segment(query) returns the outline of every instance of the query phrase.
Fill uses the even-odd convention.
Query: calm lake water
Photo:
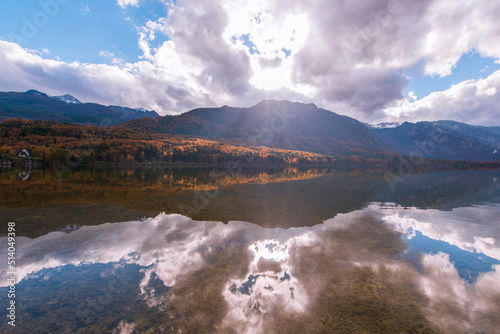
[[[160,169],[59,171],[50,169],[29,171],[0,169],[1,244],[6,245],[7,222],[16,222],[16,328],[11,329],[4,315],[0,325],[0,332],[13,333],[500,333],[500,170],[451,171],[407,176],[389,184],[385,171],[279,170],[178,170]],[[1,270],[0,309],[5,311],[9,304],[7,270]],[[2,267],[8,262],[5,250],[0,255]]]

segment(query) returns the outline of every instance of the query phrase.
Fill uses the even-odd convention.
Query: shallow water
[[[497,333],[500,323],[500,183],[500,171],[459,171],[407,176],[391,188],[383,171],[289,170],[244,170],[233,174],[215,170],[116,170],[80,171],[60,177],[50,170],[26,172],[4,171],[0,175],[3,196],[0,210],[3,226],[9,221],[16,222],[17,241],[16,332],[23,333],[413,333]],[[1,272],[0,309],[8,306],[6,271]],[[0,324],[0,330],[11,330],[5,321]],[[6,254],[0,254],[0,263],[6,263]]]

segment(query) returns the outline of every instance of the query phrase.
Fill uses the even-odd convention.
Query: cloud
[[[182,1],[183,5],[178,14],[174,8],[173,14],[168,16],[166,22],[168,36],[180,47],[176,50],[190,59],[192,64],[198,67],[197,80],[202,86],[211,87],[215,93],[223,95],[229,94],[242,97],[249,88],[249,80],[252,74],[247,53],[242,50],[231,48],[223,37],[228,17],[222,6],[216,2],[196,1]],[[163,52],[160,48],[158,56],[159,63],[163,60]]]
[[[99,55],[110,60],[112,64],[124,64],[124,60],[119,57],[115,57],[117,56],[112,52],[105,50],[99,52]]]
[[[372,2],[329,0],[278,0],[264,1],[220,0],[216,1],[180,0],[167,3],[168,12],[166,16],[137,27],[139,48],[142,52],[140,59],[131,63],[116,63],[112,66],[77,63],[55,63],[48,59],[36,58],[2,42],[2,54],[15,51],[19,58],[8,56],[9,63],[0,66],[12,75],[0,83],[6,90],[35,88],[57,94],[68,93],[90,101],[154,109],[164,114],[184,112],[194,107],[227,105],[238,106],[251,106],[265,99],[285,99],[316,104],[324,108],[368,121],[394,116],[416,119],[420,116],[469,120],[475,114],[475,124],[500,125],[500,120],[491,112],[496,96],[480,94],[476,108],[459,108],[455,113],[453,99],[472,97],[475,82],[465,82],[447,93],[438,94],[411,106],[403,94],[411,79],[402,73],[420,65],[423,75],[445,76],[450,74],[462,55],[474,49],[482,56],[500,59],[500,28],[496,22],[500,11],[500,3],[483,0],[459,2],[448,0],[426,0],[415,2],[384,0]],[[138,6],[140,0],[117,0],[119,7]],[[433,107],[444,99],[446,107],[442,110]],[[111,79],[99,77],[93,69],[97,68]],[[27,73],[26,59],[33,67],[33,72]]]
[[[388,116],[387,120],[396,118],[400,120],[419,121],[427,120],[429,121],[450,119],[471,124],[482,125],[500,125],[500,115],[498,112],[498,106],[500,103],[500,71],[497,71],[486,78],[475,80],[468,80],[455,85],[446,91],[434,92],[419,100],[413,101],[412,96],[403,100],[399,101],[392,106],[385,109],[384,113]]]
[[[85,5],[83,4],[82,3],[81,8],[80,10],[83,15],[87,15],[90,11],[90,9],[89,5]]]
[[[127,6],[131,6],[138,7],[140,0],[117,0],[117,4],[123,9],[127,7]]]

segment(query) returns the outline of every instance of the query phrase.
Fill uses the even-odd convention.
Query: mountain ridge
[[[225,106],[217,108],[198,108],[176,116],[163,116],[153,120],[145,118],[126,122],[122,126],[153,133],[163,133],[178,134],[216,140],[240,146],[263,146],[277,148],[292,149],[335,156],[350,155],[373,157],[382,154],[400,154],[448,160],[465,161],[500,161],[500,127],[475,126],[450,120],[400,123],[390,122],[373,125],[359,122],[353,118],[320,108],[314,105],[287,101],[265,100],[249,108],[238,108]]]
[[[390,128],[372,128],[373,132],[390,145],[390,150],[402,154],[409,154],[418,156],[442,159],[480,161],[500,161],[500,127],[494,127],[476,126],[449,120],[442,120],[440,121],[425,121],[413,123],[409,122],[405,122],[398,127]]]
[[[360,122],[350,117],[337,114],[310,104],[286,101],[265,100],[249,108],[241,108],[224,106],[219,108],[198,108],[176,116],[162,116],[153,120],[143,119],[126,122],[121,125],[132,129],[160,133],[167,133],[207,138],[241,146],[262,146],[285,149],[293,149],[322,154],[337,155],[360,155],[364,154],[375,155],[383,154],[382,141]]]
[[[91,125],[106,126],[119,124],[126,121],[143,117],[158,117],[159,115],[154,111],[148,111],[142,108],[136,109],[124,107],[106,106],[95,103],[82,103],[74,97],[68,94],[52,97],[36,90],[29,90],[25,92],[0,92],[0,121],[8,119],[22,119],[56,121],[70,124]]]
[[[56,121],[71,124],[107,126],[118,125],[145,133],[161,133],[206,139],[243,147],[264,147],[302,151],[339,157],[344,156],[355,156],[369,158],[387,157],[395,154],[414,155],[429,158],[464,161],[500,161],[500,127],[475,126],[450,120],[396,123],[390,122],[373,125],[362,123],[353,118],[320,108],[312,103],[308,104],[283,100],[264,100],[251,107],[232,107],[228,106],[194,109],[178,115],[159,116],[156,112],[143,109],[118,106],[105,106],[94,103],[83,103],[69,94],[54,97],[35,90],[30,90],[24,93],[8,92],[0,92],[0,121],[17,118],[24,119]]]

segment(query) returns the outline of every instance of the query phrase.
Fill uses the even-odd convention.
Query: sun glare
[[[288,244],[282,244],[276,240],[264,240],[262,241],[258,241],[252,244],[249,248],[254,254],[254,263],[257,264],[258,260],[262,258],[268,260],[273,260],[277,262],[282,262],[286,260],[289,256],[288,251]]]
[[[226,5],[230,18],[225,30],[224,37],[233,48],[247,51],[250,58],[250,64],[253,74],[250,83],[258,89],[267,90],[289,89],[303,94],[310,93],[310,88],[295,85],[291,79],[294,56],[305,45],[310,28],[307,16],[300,14],[274,15],[274,8],[266,7],[264,3],[257,2],[250,4],[237,2]]]

